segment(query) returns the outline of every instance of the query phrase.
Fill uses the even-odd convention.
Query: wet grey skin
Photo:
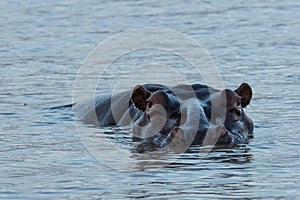
[[[243,83],[235,90],[226,89],[221,91],[208,86],[199,84],[189,85],[180,85],[170,88],[157,84],[138,85],[131,90],[113,96],[109,96],[98,97],[95,103],[95,108],[86,108],[75,105],[75,109],[80,110],[79,117],[87,123],[92,123],[102,126],[110,126],[115,125],[132,127],[133,139],[152,144],[156,147],[162,147],[173,141],[174,137],[177,139],[176,144],[181,145],[223,145],[230,146],[238,144],[245,143],[248,137],[253,134],[253,122],[245,113],[244,108],[249,105],[252,97],[252,89],[247,83]]]

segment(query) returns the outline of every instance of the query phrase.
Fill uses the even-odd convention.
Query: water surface
[[[0,40],[0,101],[1,105],[0,116],[1,125],[0,140],[0,199],[134,199],[139,198],[162,199],[299,199],[300,167],[299,160],[300,70],[299,10],[300,6],[299,1],[254,1],[248,2],[237,0],[225,3],[221,1],[92,1],[29,1],[1,1],[0,22],[1,31]],[[115,34],[125,30],[151,26],[173,29],[185,34],[203,45],[209,53],[220,71],[226,87],[233,89],[243,82],[248,82],[254,90],[254,95],[250,106],[246,111],[252,118],[255,124],[255,136],[249,143],[236,148],[219,150],[199,159],[198,147],[193,147],[179,159],[163,168],[155,170],[141,169],[125,173],[110,168],[93,157],[87,150],[78,135],[74,124],[72,110],[68,108],[48,109],[52,107],[71,103],[73,86],[77,72],[87,55],[98,43]],[[143,64],[154,59],[158,62],[183,68],[187,64],[171,55],[156,57],[156,52],[139,51],[131,56],[137,58],[129,61],[121,57],[113,66],[124,66],[135,63]],[[130,137],[122,130],[110,137],[126,149],[131,149]],[[108,81],[106,84],[99,83],[97,91],[110,92],[111,86]],[[186,68],[192,82],[197,82],[196,77]],[[107,74],[107,80],[112,80],[114,76]]]

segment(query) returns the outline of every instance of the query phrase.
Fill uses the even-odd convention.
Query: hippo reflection
[[[243,83],[235,90],[226,89],[221,91],[208,86],[199,84],[189,85],[180,85],[170,88],[157,84],[138,85],[131,91],[124,92],[111,96],[99,97],[96,102],[95,107],[85,111],[86,113],[78,116],[87,123],[97,123],[101,126],[106,126],[117,125],[121,126],[130,125],[132,126],[133,137],[152,143],[155,147],[162,147],[174,140],[179,145],[195,145],[193,144],[208,145],[221,144],[230,145],[244,143],[249,135],[253,133],[253,122],[245,113],[243,109],[249,104],[252,97],[252,89],[247,83]],[[91,117],[96,115],[97,120],[92,120]]]

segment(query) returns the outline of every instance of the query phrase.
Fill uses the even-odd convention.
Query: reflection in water
[[[133,140],[131,131],[129,127],[123,128],[115,126],[113,127],[106,127],[97,132],[93,127],[91,133],[86,138],[82,138],[85,145],[90,146],[92,143],[98,145],[109,142],[121,154],[112,154],[109,149],[102,148],[101,152],[92,151],[96,149],[91,149],[90,153],[102,162],[101,158],[103,154],[112,156],[116,156],[115,160],[118,160],[121,156],[124,160],[128,155],[127,159],[131,161],[133,165],[127,166],[126,163],[118,162],[118,168],[127,171],[145,171],[159,170],[162,168],[181,168],[204,169],[203,164],[212,163],[224,163],[241,164],[250,163],[252,159],[251,149],[245,144],[240,145],[229,148],[218,146],[214,147],[211,151],[211,147],[203,147],[196,145],[187,149],[185,153],[177,153],[169,149],[159,149],[148,143],[143,143],[138,140]],[[104,163],[109,167],[110,163]]]
[[[135,182],[128,183],[129,188],[135,188],[134,190],[130,189],[126,192],[126,196],[132,198],[143,198],[156,196],[160,198],[165,195],[169,196],[199,195],[203,198],[215,198],[233,197],[247,199],[255,196],[255,182],[252,171],[253,166],[249,165],[252,161],[253,157],[251,150],[247,144],[237,146],[230,148],[216,147],[209,153],[205,152],[212,149],[208,147],[192,146],[185,153],[179,154],[170,151],[162,152],[147,147],[143,147],[145,151],[139,152],[136,150],[141,147],[140,141],[133,141],[131,137],[131,132],[129,128],[109,127],[104,127],[104,133],[97,133],[97,137],[92,136],[94,140],[100,138],[99,134],[104,134],[112,143],[117,145],[128,153],[116,156],[128,156],[135,161],[134,165],[120,166],[117,168],[124,172],[129,173],[134,177],[146,176],[147,178],[140,182]],[[173,190],[164,191],[164,187],[171,187]],[[108,163],[100,159],[99,161],[109,167]],[[126,165],[126,162],[118,162],[118,165]],[[143,172],[149,172],[148,176]],[[148,151],[153,152],[150,155]]]

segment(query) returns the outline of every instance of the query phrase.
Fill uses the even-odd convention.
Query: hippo
[[[78,104],[74,106],[77,117],[87,123],[103,126],[131,126],[133,139],[142,141],[146,141],[157,147],[163,147],[171,143],[174,145],[225,145],[230,146],[238,144],[245,143],[247,138],[253,134],[253,122],[246,114],[244,110],[250,103],[252,96],[252,90],[248,83],[242,83],[237,89],[233,90],[229,89],[219,90],[206,85],[199,84],[185,85],[178,85],[173,87],[169,87],[158,84],[151,84],[137,85],[131,90],[112,95],[106,95],[98,97],[95,102],[95,106],[91,106],[84,108]],[[85,111],[83,112],[76,112],[76,109]]]

